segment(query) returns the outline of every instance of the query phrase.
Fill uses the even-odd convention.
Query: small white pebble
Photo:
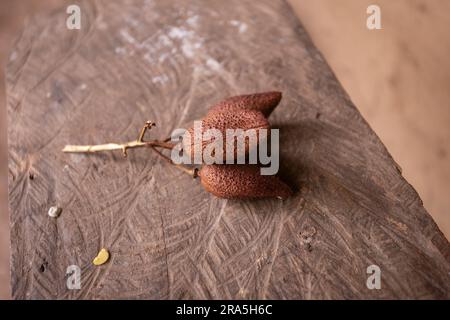
[[[53,207],[50,207],[48,211],[48,215],[53,218],[55,218],[59,217],[60,213],[61,213],[62,209],[56,206],[51,206]]]
[[[217,71],[221,69],[221,65],[218,61],[214,60],[216,59],[208,58],[206,62],[206,65],[213,70]]]

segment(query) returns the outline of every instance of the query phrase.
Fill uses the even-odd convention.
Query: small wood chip
[[[51,206],[53,207],[50,207],[48,211],[48,215],[53,218],[58,218],[61,213],[62,209],[56,206]]]
[[[109,253],[105,248],[101,249],[97,256],[94,258],[93,263],[95,265],[102,265],[108,261],[109,257]]]

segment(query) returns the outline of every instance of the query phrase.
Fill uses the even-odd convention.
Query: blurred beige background
[[[345,88],[366,119],[403,169],[403,174],[420,194],[426,207],[446,236],[450,239],[450,126],[450,17],[450,0],[338,0],[288,0]],[[70,1],[44,0],[0,0],[0,298],[10,298],[9,277],[9,233],[7,205],[7,185],[5,97],[3,70],[11,45],[27,16],[52,9]],[[366,27],[366,9],[371,4],[378,4],[381,8],[383,29],[370,31]]]

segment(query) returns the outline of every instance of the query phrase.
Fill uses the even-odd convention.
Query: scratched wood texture
[[[102,299],[115,298],[189,299],[230,298],[318,299],[341,298],[450,298],[450,246],[383,145],[352,103],[286,3],[282,1],[193,1],[168,0],[164,1],[81,1],[82,30],[65,29],[65,8],[30,22],[16,43],[7,68],[9,164],[9,194],[11,221],[11,247],[12,294],[14,298]],[[281,174],[296,190],[295,196],[284,202],[277,200],[237,201],[218,199],[205,192],[198,182],[170,167],[149,150],[131,150],[126,160],[118,152],[95,155],[67,155],[60,151],[66,143],[90,144],[134,139],[146,119],[159,123],[151,135],[165,138],[173,129],[188,126],[203,115],[211,104],[227,96],[266,90],[282,90],[285,97],[270,119],[273,126],[281,129]],[[80,291],[66,288],[66,267],[77,264],[82,270]],[[381,290],[369,290],[366,285],[368,265],[377,264],[381,270]],[[90,263],[102,246],[111,252],[111,260],[97,268]],[[57,221],[47,215],[48,208],[54,204],[64,208]]]

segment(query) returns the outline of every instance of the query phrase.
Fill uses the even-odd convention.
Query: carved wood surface
[[[286,3],[282,1],[219,0],[203,1],[136,1],[81,1],[82,25],[80,30],[67,30],[65,8],[31,21],[20,36],[11,55],[7,71],[9,166],[9,191],[12,251],[11,264],[13,298],[22,298],[153,298],[157,299],[258,298],[291,299],[356,298],[450,298],[450,246],[385,148],[354,106]],[[204,191],[199,183],[169,166],[149,150],[131,150],[126,160],[118,152],[93,155],[70,155],[60,152],[65,144],[92,144],[133,139],[147,118],[158,123],[152,136],[167,137],[174,128],[186,127],[204,114],[210,105],[225,97],[267,90],[283,90],[284,98],[269,120],[281,133],[281,175],[298,190],[293,198],[283,202],[276,200],[243,201],[218,199]],[[68,290],[66,284],[68,265],[78,265],[82,269],[80,290]],[[381,272],[381,290],[369,290],[366,285],[368,265],[379,265]],[[110,262],[100,267],[92,265],[92,260],[103,246],[111,252]],[[59,219],[51,219],[46,213],[53,204],[63,208]]]

